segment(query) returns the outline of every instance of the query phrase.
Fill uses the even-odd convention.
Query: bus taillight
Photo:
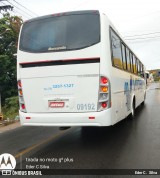
[[[108,87],[106,86],[102,86],[101,89],[102,92],[108,92]]]
[[[23,93],[22,89],[19,89],[19,95],[22,96],[23,94]]]
[[[27,109],[25,108],[25,104],[21,104],[22,111],[23,110]]]
[[[20,80],[16,83],[18,83],[18,87],[22,88],[20,87],[22,87],[21,80]]]
[[[100,81],[99,97],[98,110],[101,111],[111,107],[110,103],[109,105],[110,101],[110,83],[108,78],[104,76],[101,76]]]
[[[101,83],[104,84],[108,83],[108,79],[105,77],[101,77]]]
[[[18,83],[18,89],[19,101],[20,109],[22,112],[26,112],[26,109],[24,101],[23,92],[22,87],[21,80],[18,80],[17,85]]]
[[[104,108],[108,107],[107,106],[107,102],[103,102],[102,104],[101,102],[101,106]]]

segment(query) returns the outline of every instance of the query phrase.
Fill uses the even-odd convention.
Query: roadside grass
[[[3,107],[2,108],[3,120],[7,120],[7,122],[14,122],[16,117],[17,115],[18,117],[18,111],[19,107],[18,96],[12,96],[14,97],[7,98],[5,101],[5,103]]]

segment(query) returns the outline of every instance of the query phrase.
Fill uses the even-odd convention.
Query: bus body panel
[[[112,76],[111,80],[112,86],[112,107],[114,122],[116,123],[127,117],[131,112],[131,105],[133,101],[134,96],[135,98],[136,103],[135,107],[137,108],[144,100],[145,92],[145,83],[143,79],[135,75],[123,71],[113,67],[112,70],[113,75]],[[126,87],[126,83],[128,87],[127,89]]]
[[[20,71],[23,92],[24,94],[24,99],[26,106],[26,111],[30,113],[44,113],[53,112],[51,113],[58,112],[86,112],[97,111],[97,106],[99,87],[99,63],[90,63],[86,64],[80,64],[53,66],[42,67],[34,68],[36,67],[30,68],[21,68]]]
[[[39,113],[41,114],[35,113],[26,113],[19,111],[19,113],[21,117],[21,124],[25,126],[109,126],[113,124],[112,122],[111,115],[111,109],[110,109],[100,112],[74,113],[53,113],[55,114],[49,113]]]
[[[32,53],[18,50],[17,56],[18,66],[20,65],[18,64],[25,64],[35,62],[45,62],[49,61],[64,60],[74,60],[88,58],[95,58],[100,57],[100,52],[101,46],[99,42],[98,44],[96,44],[87,48],[82,49],[78,50],[69,51],[61,52],[57,52],[39,53]],[[19,76],[18,74],[17,78]]]

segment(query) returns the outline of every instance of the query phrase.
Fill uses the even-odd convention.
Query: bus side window
[[[137,64],[136,66],[137,60],[136,58],[133,54],[133,70],[134,74],[137,74]]]
[[[140,77],[144,77],[143,66],[141,62],[139,60],[139,66],[138,64],[139,67],[138,74]]]
[[[127,69],[130,73],[131,69],[131,66],[129,54],[129,50],[130,49],[126,48],[126,52],[127,64]]]
[[[140,76],[140,70],[141,72],[140,65],[140,61],[138,59],[137,63],[138,71],[138,76]]]
[[[114,66],[119,68],[122,69],[123,69],[122,53],[121,50],[121,42],[119,37],[111,30],[111,38],[112,52],[112,56],[113,64]]]
[[[144,65],[142,63],[142,70],[141,75],[144,79],[145,78],[145,74]]]
[[[136,73],[138,76],[138,61],[139,61],[137,57],[136,59]]]
[[[122,42],[122,53],[123,65],[123,69],[126,70],[127,69],[126,58],[126,48],[124,44]]]
[[[131,72],[133,72],[133,55],[130,51],[130,60],[131,66],[130,64],[131,68]]]

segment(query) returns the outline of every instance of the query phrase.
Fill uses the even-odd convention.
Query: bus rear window
[[[59,16],[50,16],[46,18],[34,20],[25,23],[23,26],[20,39],[20,50],[25,51],[36,53],[37,52],[50,52],[63,51],[80,49],[88,47],[93,45],[99,42],[100,40],[100,25],[99,14],[91,14],[87,13],[89,14],[79,14]]]

